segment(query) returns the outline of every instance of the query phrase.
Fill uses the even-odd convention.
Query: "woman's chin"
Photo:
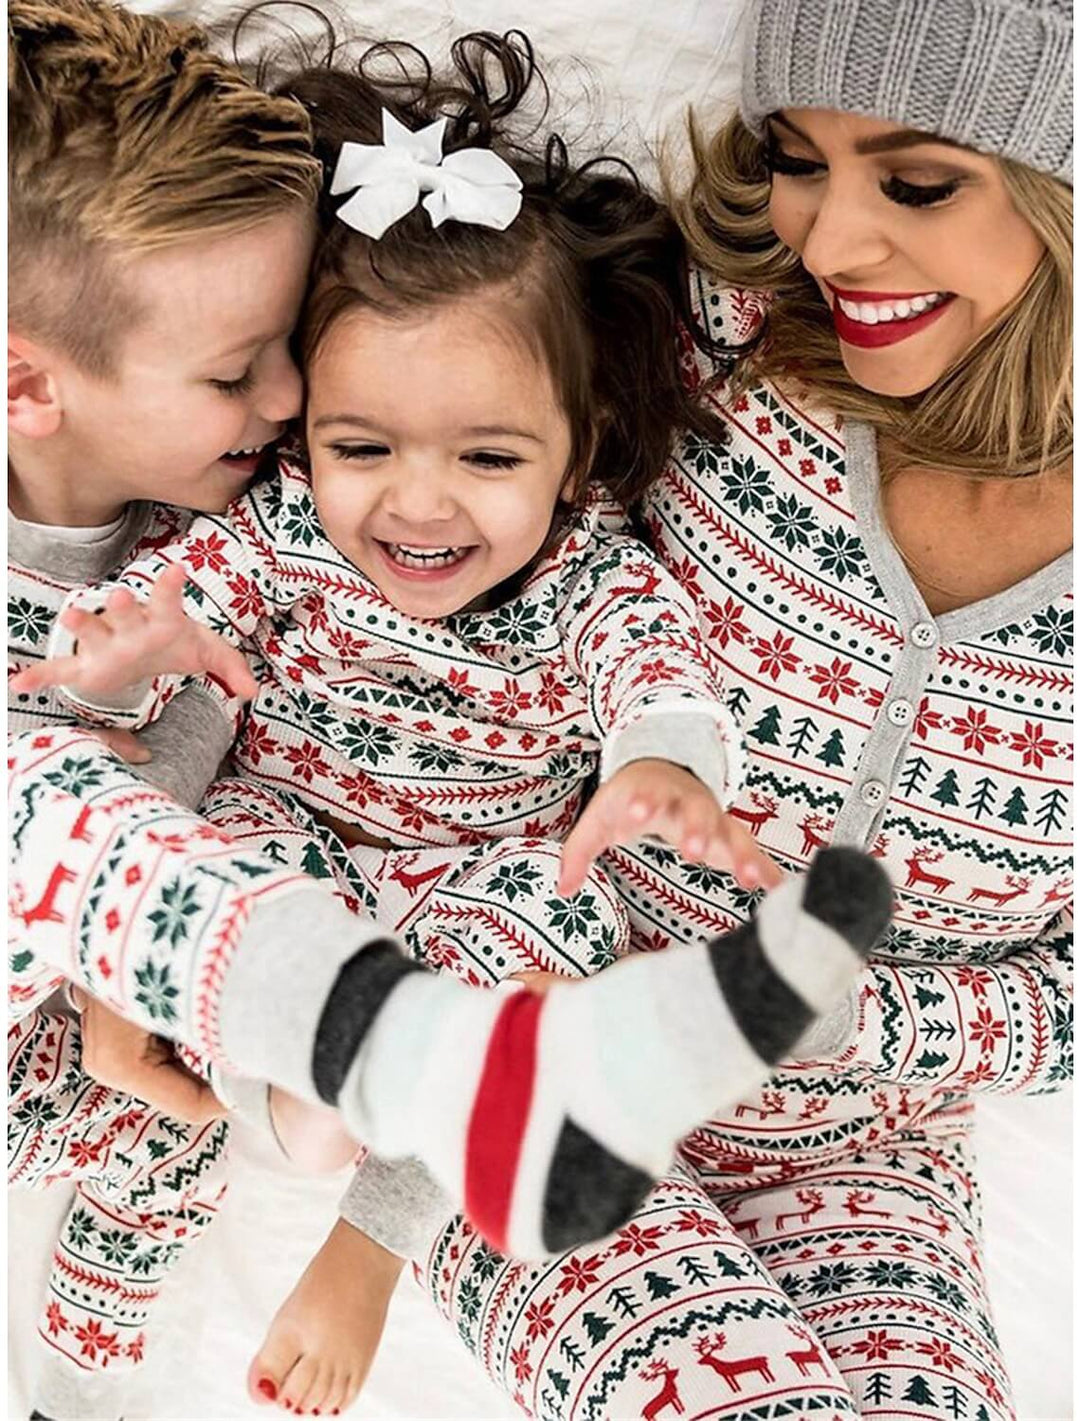
[[[880,351],[868,352],[851,347],[841,342],[840,348],[845,367],[852,380],[867,392],[893,398],[906,398],[921,394],[939,378],[941,371],[929,371],[923,366],[913,370],[911,363],[891,360]]]

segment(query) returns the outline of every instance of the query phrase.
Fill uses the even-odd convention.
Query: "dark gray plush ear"
[[[866,957],[887,928],[892,912],[893,887],[880,864],[862,851],[851,847],[833,846],[821,849],[810,864],[804,885],[803,908],[840,933],[861,956]]]

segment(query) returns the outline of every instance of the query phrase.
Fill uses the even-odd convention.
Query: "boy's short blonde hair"
[[[264,94],[223,58],[209,52],[207,35],[195,26],[132,13],[102,0],[11,0],[9,11],[9,326],[63,352],[90,374],[113,374],[118,338],[141,314],[124,280],[125,260],[203,235],[222,237],[316,200],[320,175],[305,109],[291,98]]]

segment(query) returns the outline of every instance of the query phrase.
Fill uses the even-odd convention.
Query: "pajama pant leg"
[[[885,1421],[1001,1421],[1015,1416],[1005,1364],[991,1319],[982,1258],[980,1206],[967,1132],[962,1119],[950,1129],[911,1130],[830,1165],[804,1168],[782,1186],[724,1195],[715,1183],[709,1190],[765,1268],[798,1307],[818,1342],[794,1343],[811,1369],[824,1348],[846,1378],[863,1416]]]
[[[656,1186],[635,1218],[611,1239],[538,1266],[498,1256],[459,1220],[447,1225],[418,1274],[441,1312],[485,1371],[528,1415],[547,1421],[619,1421],[642,1417],[670,1421],[677,1416],[719,1421],[814,1416],[829,1421],[857,1416],[847,1385],[826,1353],[815,1367],[798,1364],[805,1324],[799,1312],[689,1175],[675,1171]]]
[[[9,1183],[39,1188],[61,1180],[77,1180],[77,1193],[55,1247],[39,1334],[51,1349],[80,1369],[121,1371],[138,1364],[145,1348],[144,1326],[167,1269],[182,1250],[203,1234],[225,1192],[224,1165],[228,1128],[224,1120],[200,1127],[172,1120],[132,1097],[96,1083],[81,1071],[80,1023],[75,1017],[34,1012],[10,1032]],[[38,1065],[49,1060],[54,1072],[46,1087],[35,1089],[22,1066],[30,1051]]]

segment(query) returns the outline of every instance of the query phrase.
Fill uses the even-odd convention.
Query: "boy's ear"
[[[30,439],[40,439],[55,434],[60,426],[63,414],[58,381],[46,352],[31,340],[9,331],[8,352],[8,431]]]

